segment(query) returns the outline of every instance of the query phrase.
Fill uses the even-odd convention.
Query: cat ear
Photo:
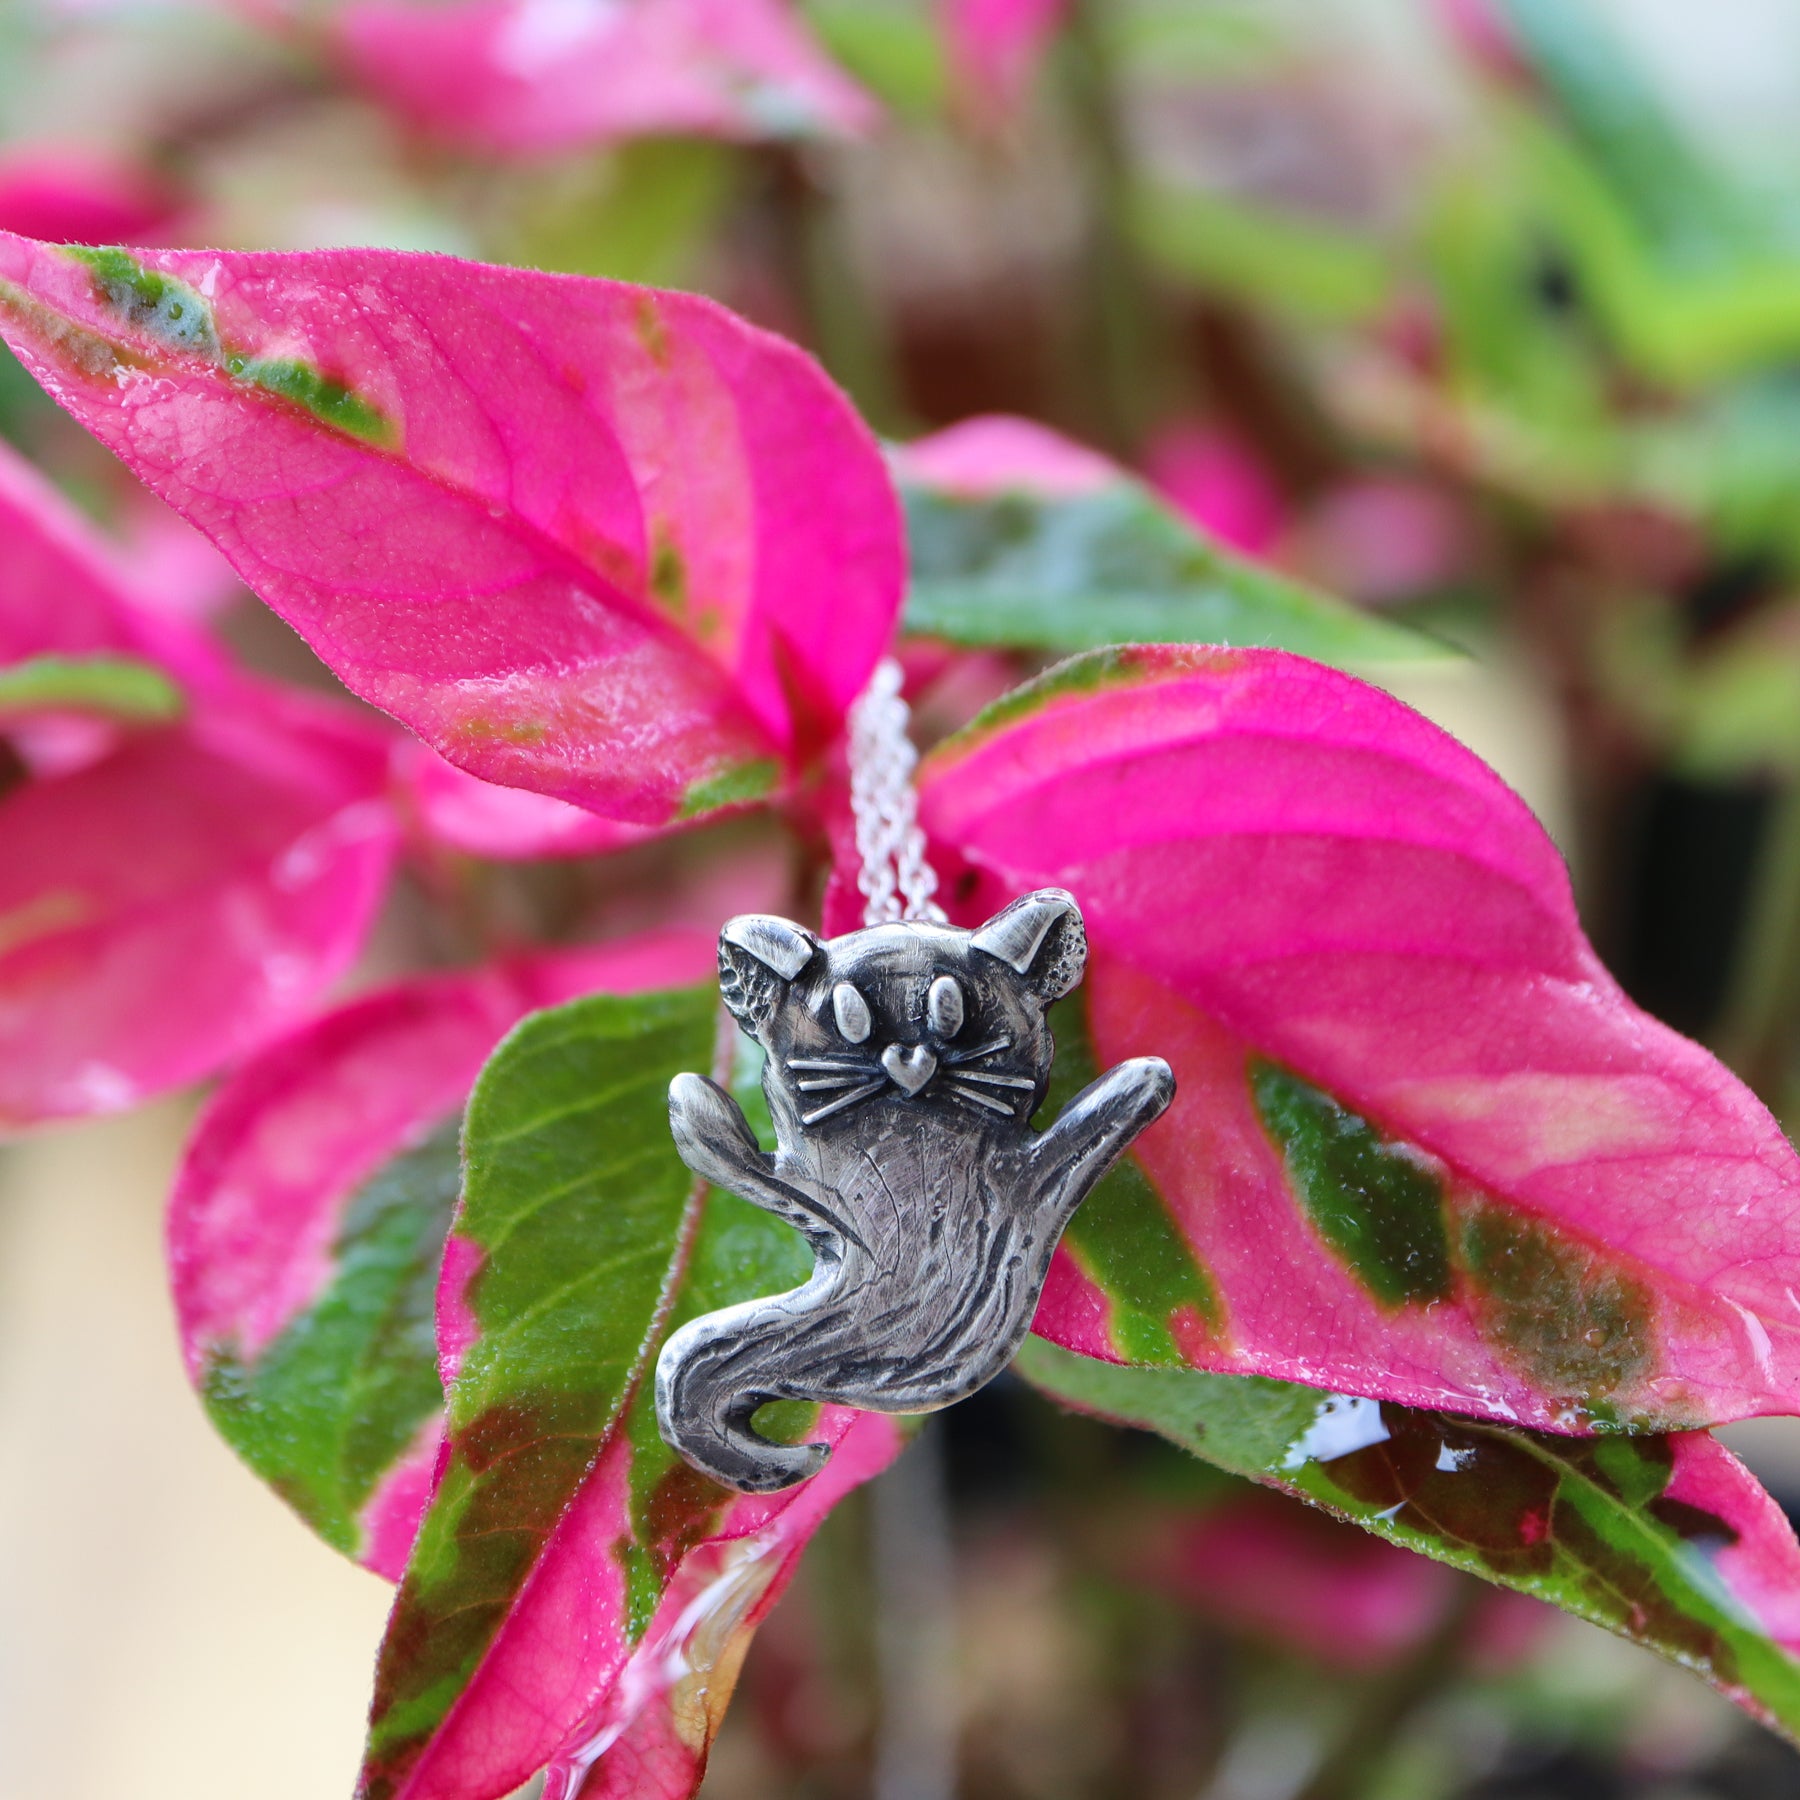
[[[977,930],[971,938],[973,947],[997,958],[1025,977],[1044,1005],[1060,998],[1080,982],[1085,966],[1087,947],[1085,930],[1076,901],[1066,890],[1045,887],[1014,902]]]
[[[744,1029],[756,1037],[774,1010],[787,986],[821,948],[817,937],[796,924],[772,915],[743,915],[729,920],[721,932],[719,950],[721,994],[728,1008]]]

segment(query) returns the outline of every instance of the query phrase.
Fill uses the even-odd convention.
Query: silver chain
[[[902,670],[893,658],[881,661],[849,716],[851,793],[857,847],[861,861],[858,886],[865,897],[864,921],[866,926],[910,919],[946,923],[946,913],[933,901],[938,879],[927,858],[924,834],[917,822],[917,795],[911,780],[918,756],[908,736],[910,711],[901,696]]]

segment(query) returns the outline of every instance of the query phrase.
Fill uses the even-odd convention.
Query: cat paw
[[[1172,1102],[1176,1087],[1173,1071],[1164,1059],[1152,1056],[1132,1059],[1118,1066],[1110,1073],[1119,1080],[1118,1094],[1145,1126],[1158,1118]]]
[[[683,1073],[672,1078],[669,1094],[671,1132],[682,1159],[690,1168],[712,1180],[729,1180],[730,1173],[760,1156],[758,1145],[736,1101],[720,1086],[699,1074]]]

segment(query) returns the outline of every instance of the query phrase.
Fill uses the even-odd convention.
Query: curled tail
[[[780,1444],[753,1430],[751,1416],[767,1401],[795,1397],[769,1388],[766,1382],[772,1352],[793,1332],[793,1316],[760,1301],[713,1312],[682,1327],[664,1343],[656,1369],[655,1398],[659,1429],[664,1441],[690,1464],[727,1487],[746,1493],[769,1493],[790,1487],[819,1472],[831,1453],[825,1444]]]

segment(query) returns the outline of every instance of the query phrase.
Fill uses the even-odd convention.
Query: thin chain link
[[[864,921],[869,925],[905,920],[946,922],[946,914],[933,899],[938,879],[928,860],[923,832],[917,822],[917,796],[911,779],[918,757],[908,735],[910,711],[901,696],[902,670],[891,657],[878,664],[869,685],[849,714],[851,789],[857,847],[861,861],[859,887],[865,898]]]

